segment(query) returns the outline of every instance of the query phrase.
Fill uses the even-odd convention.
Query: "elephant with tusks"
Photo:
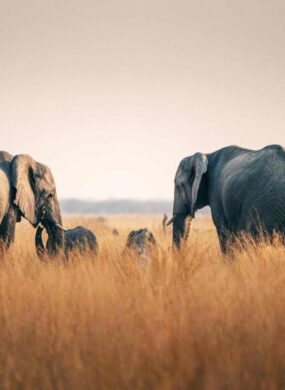
[[[3,150],[0,154],[0,244],[1,254],[6,251],[14,240],[16,223],[21,221],[22,217],[28,220],[35,229],[41,222],[47,231],[51,257],[60,254],[64,248],[64,237],[62,227],[62,220],[59,203],[57,198],[55,182],[51,171],[47,166],[34,160],[31,156],[22,154],[13,156]]]
[[[193,219],[197,210],[206,206],[210,207],[212,216],[217,232],[222,252],[227,253],[237,239],[243,241],[243,237],[249,236],[256,241],[263,237],[272,238],[277,232],[285,242],[285,150],[279,145],[271,145],[259,150],[250,150],[235,146],[226,147],[209,154],[197,153],[182,160],[179,165],[175,177],[175,185],[173,211],[173,216],[167,225],[173,223],[173,245],[179,248],[185,233],[185,222],[187,217]]]

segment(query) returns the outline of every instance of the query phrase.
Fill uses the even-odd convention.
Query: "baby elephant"
[[[135,230],[136,231],[131,231],[128,236],[126,247],[126,249],[128,249],[132,251],[138,255],[143,260],[144,264],[148,264],[150,260],[150,251],[156,247],[156,241],[153,234],[146,228],[143,229]]]
[[[84,255],[87,251],[91,251],[95,254],[97,254],[98,245],[96,237],[93,232],[83,227],[79,226],[72,229],[64,230],[65,255],[67,259],[69,254],[73,251],[77,250],[80,254]],[[44,246],[42,238],[42,232],[44,228],[42,225],[39,225],[36,232],[35,240],[37,255],[42,260],[46,253],[46,251],[49,252],[49,246],[47,241],[47,251]]]

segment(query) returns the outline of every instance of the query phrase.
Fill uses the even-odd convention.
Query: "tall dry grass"
[[[78,218],[66,219],[65,224],[71,226],[81,223],[95,231],[100,245],[98,258],[81,258],[77,255],[66,265],[56,261],[44,265],[36,258],[33,242],[34,230],[26,224],[19,225],[15,245],[0,266],[0,389],[175,389],[203,388],[208,389],[281,388],[285,386],[285,249],[276,242],[272,247],[264,243],[257,247],[251,246],[231,260],[223,258],[220,253],[215,232],[210,222],[204,218],[195,222],[187,249],[179,254],[172,253],[170,231],[164,237],[158,217],[113,217],[106,221]],[[141,268],[134,258],[121,256],[129,229],[145,226],[151,227],[160,245],[149,268]],[[119,229],[120,236],[112,236],[112,227]]]

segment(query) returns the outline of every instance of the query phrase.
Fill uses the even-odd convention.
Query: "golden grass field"
[[[97,218],[65,217],[64,224],[68,227],[80,224],[87,226],[96,233],[100,246],[98,258],[80,258],[76,256],[67,265],[57,261],[41,264],[34,253],[34,229],[23,222],[17,228],[16,242],[0,266],[0,389],[193,389],[276,389],[285,387],[285,251],[277,241],[273,247],[265,244],[249,247],[247,251],[237,253],[234,259],[223,258],[220,253],[215,231],[209,219],[202,217],[193,223],[191,236],[186,248],[180,254],[171,252],[171,228],[163,235],[160,216],[123,216],[107,218],[105,222]],[[137,227],[150,227],[160,245],[150,267],[142,268],[133,256],[123,257],[122,253],[128,232]],[[114,226],[121,232],[119,236],[112,236]]]

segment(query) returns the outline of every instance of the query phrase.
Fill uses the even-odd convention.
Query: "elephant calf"
[[[85,254],[89,251],[97,254],[98,245],[96,237],[92,231],[83,227],[79,226],[72,229],[64,230],[64,239],[65,255],[67,259],[70,253],[76,250],[81,254]],[[36,232],[35,240],[37,255],[42,260],[46,253],[46,249],[44,246],[42,238],[42,234],[44,227],[41,225],[39,225]],[[49,244],[47,241],[47,252],[49,252]]]
[[[150,260],[150,256],[151,252],[156,246],[156,241],[153,234],[146,228],[142,229],[136,230],[130,232],[127,239],[126,249],[124,250],[129,250],[138,255],[143,261],[144,265],[148,264]]]

